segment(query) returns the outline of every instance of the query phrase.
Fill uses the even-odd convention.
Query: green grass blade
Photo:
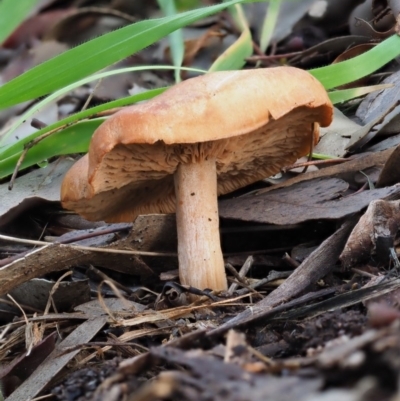
[[[228,7],[229,12],[234,22],[239,30],[242,31],[249,29],[248,23],[244,14],[243,9],[240,4],[238,5]],[[229,3],[229,0],[223,0],[224,3]]]
[[[67,125],[74,124],[81,120],[95,115],[98,113],[115,108],[133,104],[142,101],[150,99],[163,92],[166,88],[157,88],[149,91],[108,102],[95,107],[90,108],[72,115],[33,133],[21,140],[13,144],[0,148],[0,161],[16,155],[19,157],[25,146],[27,144],[38,137],[56,129]],[[45,155],[44,159],[51,157],[50,155]],[[39,142],[35,147],[40,147],[41,143]]]
[[[203,0],[175,0],[176,6],[176,8],[180,11],[184,11],[192,9],[199,7],[201,7],[201,4]]]
[[[243,9],[240,4],[229,8],[229,9],[235,22],[242,32],[239,38],[215,60],[209,70],[210,72],[215,71],[232,70],[241,69],[246,63],[245,59],[251,55],[253,51],[252,39],[250,30],[247,23]]]
[[[180,28],[198,20],[218,12],[229,6],[248,1],[249,0],[232,0],[225,3],[185,12],[174,16],[139,22],[109,33],[99,37],[65,52],[37,66],[2,86],[0,90],[0,109],[12,106],[21,102],[40,97],[72,83],[106,67],[152,44],[163,37]]]
[[[262,28],[260,42],[260,49],[264,54],[267,49],[269,45],[275,29],[277,22],[279,14],[281,4],[281,0],[270,0],[267,10],[266,16]]]
[[[351,59],[324,67],[308,70],[315,77],[324,85],[325,89],[329,89],[355,81],[374,72],[400,55],[400,36],[396,35],[393,35],[365,53]]]
[[[29,150],[22,164],[20,169],[23,169],[41,162],[55,156],[76,153],[82,153],[87,151],[87,147],[94,130],[106,119],[102,118],[83,122],[69,127],[64,130],[54,134],[45,139],[38,145]],[[20,156],[20,152],[0,161],[0,178],[4,178],[12,174]]]
[[[333,91],[328,93],[329,97],[333,104],[338,104],[367,94],[375,91],[384,89],[392,87],[394,85],[386,84],[379,84],[381,85],[376,85],[364,87],[360,87],[348,89],[340,90]]]
[[[25,19],[29,14],[30,10],[34,8],[39,1],[40,0],[0,0],[0,46],[9,36]]]
[[[149,66],[131,67],[104,72],[96,74],[76,82],[61,89],[50,95],[41,101],[32,106],[31,108],[20,116],[0,140],[0,151],[1,149],[1,145],[15,130],[20,125],[35,114],[36,112],[49,103],[61,97],[72,90],[82,85],[84,85],[90,82],[118,74],[134,71],[152,70],[169,69],[173,69],[174,67],[160,65],[162,66]],[[205,73],[206,71],[194,68],[182,67],[183,70]],[[0,157],[1,159],[1,152]]]
[[[184,56],[184,41],[181,29],[179,29],[169,35],[170,48],[170,52],[173,63],[173,65],[178,68],[175,71],[175,81],[180,83],[181,79],[180,72],[181,74],[180,68],[182,64]],[[166,16],[173,16],[177,14],[175,0],[158,0],[158,4]]]
[[[217,71],[235,70],[240,69],[244,66],[246,62],[245,59],[252,55],[252,48],[251,35],[249,30],[245,30],[235,42],[216,59],[212,65],[209,70],[210,72]]]

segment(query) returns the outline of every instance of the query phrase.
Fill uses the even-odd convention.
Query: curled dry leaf
[[[400,227],[400,200],[392,201],[380,200],[376,200],[371,202],[365,214],[360,219],[350,236],[340,257],[340,259],[345,267],[347,268],[366,260],[376,252],[376,243],[378,237],[394,237]]]
[[[393,185],[399,182],[399,177],[398,173],[400,170],[400,147],[398,143],[385,163],[379,175],[379,177],[376,183],[376,187],[381,188],[387,186]]]
[[[394,30],[395,18],[393,12],[389,12],[382,16],[381,10],[378,10],[381,2],[375,2],[372,0],[367,0],[355,8],[351,14],[349,19],[350,31],[353,34],[362,35],[375,38],[376,39],[382,39],[392,34]]]

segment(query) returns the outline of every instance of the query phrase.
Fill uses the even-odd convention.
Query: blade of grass
[[[180,83],[181,79],[179,66],[180,68],[183,62],[184,54],[184,42],[182,32],[180,28],[169,35],[170,48],[170,52],[173,63],[173,65],[178,68],[175,71],[175,81]],[[175,0],[158,0],[158,3],[163,12],[167,16],[173,16],[177,14]]]
[[[340,90],[333,91],[328,93],[329,97],[333,104],[338,104],[367,94],[375,91],[384,89],[392,87],[394,85],[386,84],[380,84],[382,85],[377,85],[364,87],[360,87],[356,88]]]
[[[245,30],[247,31],[243,31],[239,38],[227,49],[215,60],[209,70],[209,72],[218,71],[234,70],[241,69],[245,64],[245,59],[251,55],[252,51],[251,34],[249,30]]]
[[[175,0],[176,6],[176,8],[180,11],[184,11],[198,7],[202,6],[201,5],[202,0]]]
[[[393,35],[365,53],[351,59],[324,67],[309,70],[309,72],[323,84],[326,90],[355,81],[374,72],[400,55],[400,36],[396,35]]]
[[[325,155],[327,154],[312,153],[312,158],[314,159],[323,160],[327,160],[338,159],[338,157],[337,156]]]
[[[228,7],[229,12],[235,23],[237,27],[240,31],[245,31],[243,30],[249,29],[248,23],[244,14],[243,9],[240,4],[237,5]],[[223,0],[224,3],[229,3],[229,0]]]
[[[236,5],[229,8],[229,10],[236,24],[242,32],[239,38],[215,60],[209,70],[209,72],[217,71],[241,69],[245,65],[247,57],[251,56],[253,49],[251,33],[244,13],[241,5]]]
[[[260,42],[260,50],[265,53],[269,45],[274,31],[276,26],[279,14],[281,4],[281,0],[270,0],[266,13],[265,19],[262,28]]]
[[[68,125],[74,124],[81,120],[95,115],[101,112],[115,108],[133,104],[142,101],[150,99],[163,92],[166,88],[158,88],[160,89],[155,89],[145,92],[111,101],[85,110],[74,114],[33,133],[17,142],[0,148],[0,160],[5,159],[17,154],[19,156],[27,144],[39,137],[58,128],[66,127]],[[45,159],[51,156],[46,156]],[[40,142],[39,144],[35,146],[40,146]]]
[[[0,88],[0,110],[19,103],[45,95],[104,68],[152,44],[163,37],[180,28],[198,20],[218,12],[229,6],[250,1],[248,0],[230,0],[229,2],[185,12],[174,16],[138,22],[106,34],[65,52],[35,67],[7,83]]]
[[[42,141],[36,146],[32,147],[27,154],[20,168],[23,169],[42,162],[47,159],[56,156],[77,153],[82,153],[87,151],[88,144],[94,131],[106,118],[100,118],[87,121],[84,121],[69,127],[48,137]],[[12,174],[20,156],[20,152],[0,161],[0,178],[4,178]]]
[[[18,118],[8,131],[0,140],[0,160],[2,156],[1,151],[1,145],[22,123],[31,117],[43,107],[52,101],[64,95],[74,89],[90,82],[118,74],[134,71],[152,70],[173,69],[175,67],[162,65],[160,66],[149,66],[131,67],[99,73],[83,79],[61,89],[37,103],[30,108]],[[204,73],[204,70],[184,67],[180,69]]]
[[[25,19],[40,0],[0,0],[0,46],[12,33]]]

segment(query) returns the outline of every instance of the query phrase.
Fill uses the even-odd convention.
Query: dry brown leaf
[[[310,220],[327,219],[340,219],[360,211],[367,206],[371,201],[392,196],[400,196],[400,185],[377,189],[373,189],[341,197],[347,187],[347,182],[333,178],[324,178],[295,184],[289,187],[272,190],[267,193],[254,196],[243,197],[222,201],[219,209],[221,217],[241,220],[280,225],[302,223]]]
[[[86,321],[79,326],[60,343],[56,345],[54,351],[47,357],[45,361],[38,366],[29,378],[20,385],[7,399],[7,401],[18,401],[32,399],[62,370],[79,352],[80,348],[64,353],[65,349],[84,344],[90,341],[98,332],[103,327],[107,320],[106,316],[101,316]]]
[[[367,260],[376,253],[377,237],[391,237],[393,242],[394,237],[400,227],[400,200],[393,201],[375,200],[370,203],[366,212],[361,218],[353,230],[347,242],[343,251],[340,256],[342,263],[347,268]],[[386,257],[389,259],[389,252]]]

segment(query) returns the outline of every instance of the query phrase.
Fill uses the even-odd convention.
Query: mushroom
[[[322,85],[306,71],[290,67],[211,73],[181,82],[148,102],[128,107],[114,114],[95,131],[89,147],[89,152],[70,169],[62,183],[61,198],[63,207],[73,210],[87,219],[120,222],[132,221],[140,214],[176,212],[178,243],[179,275],[182,284],[202,289],[226,290],[227,284],[220,241],[217,197],[279,172],[281,168],[309,152],[319,136],[319,125],[328,126],[332,118],[332,105]]]

